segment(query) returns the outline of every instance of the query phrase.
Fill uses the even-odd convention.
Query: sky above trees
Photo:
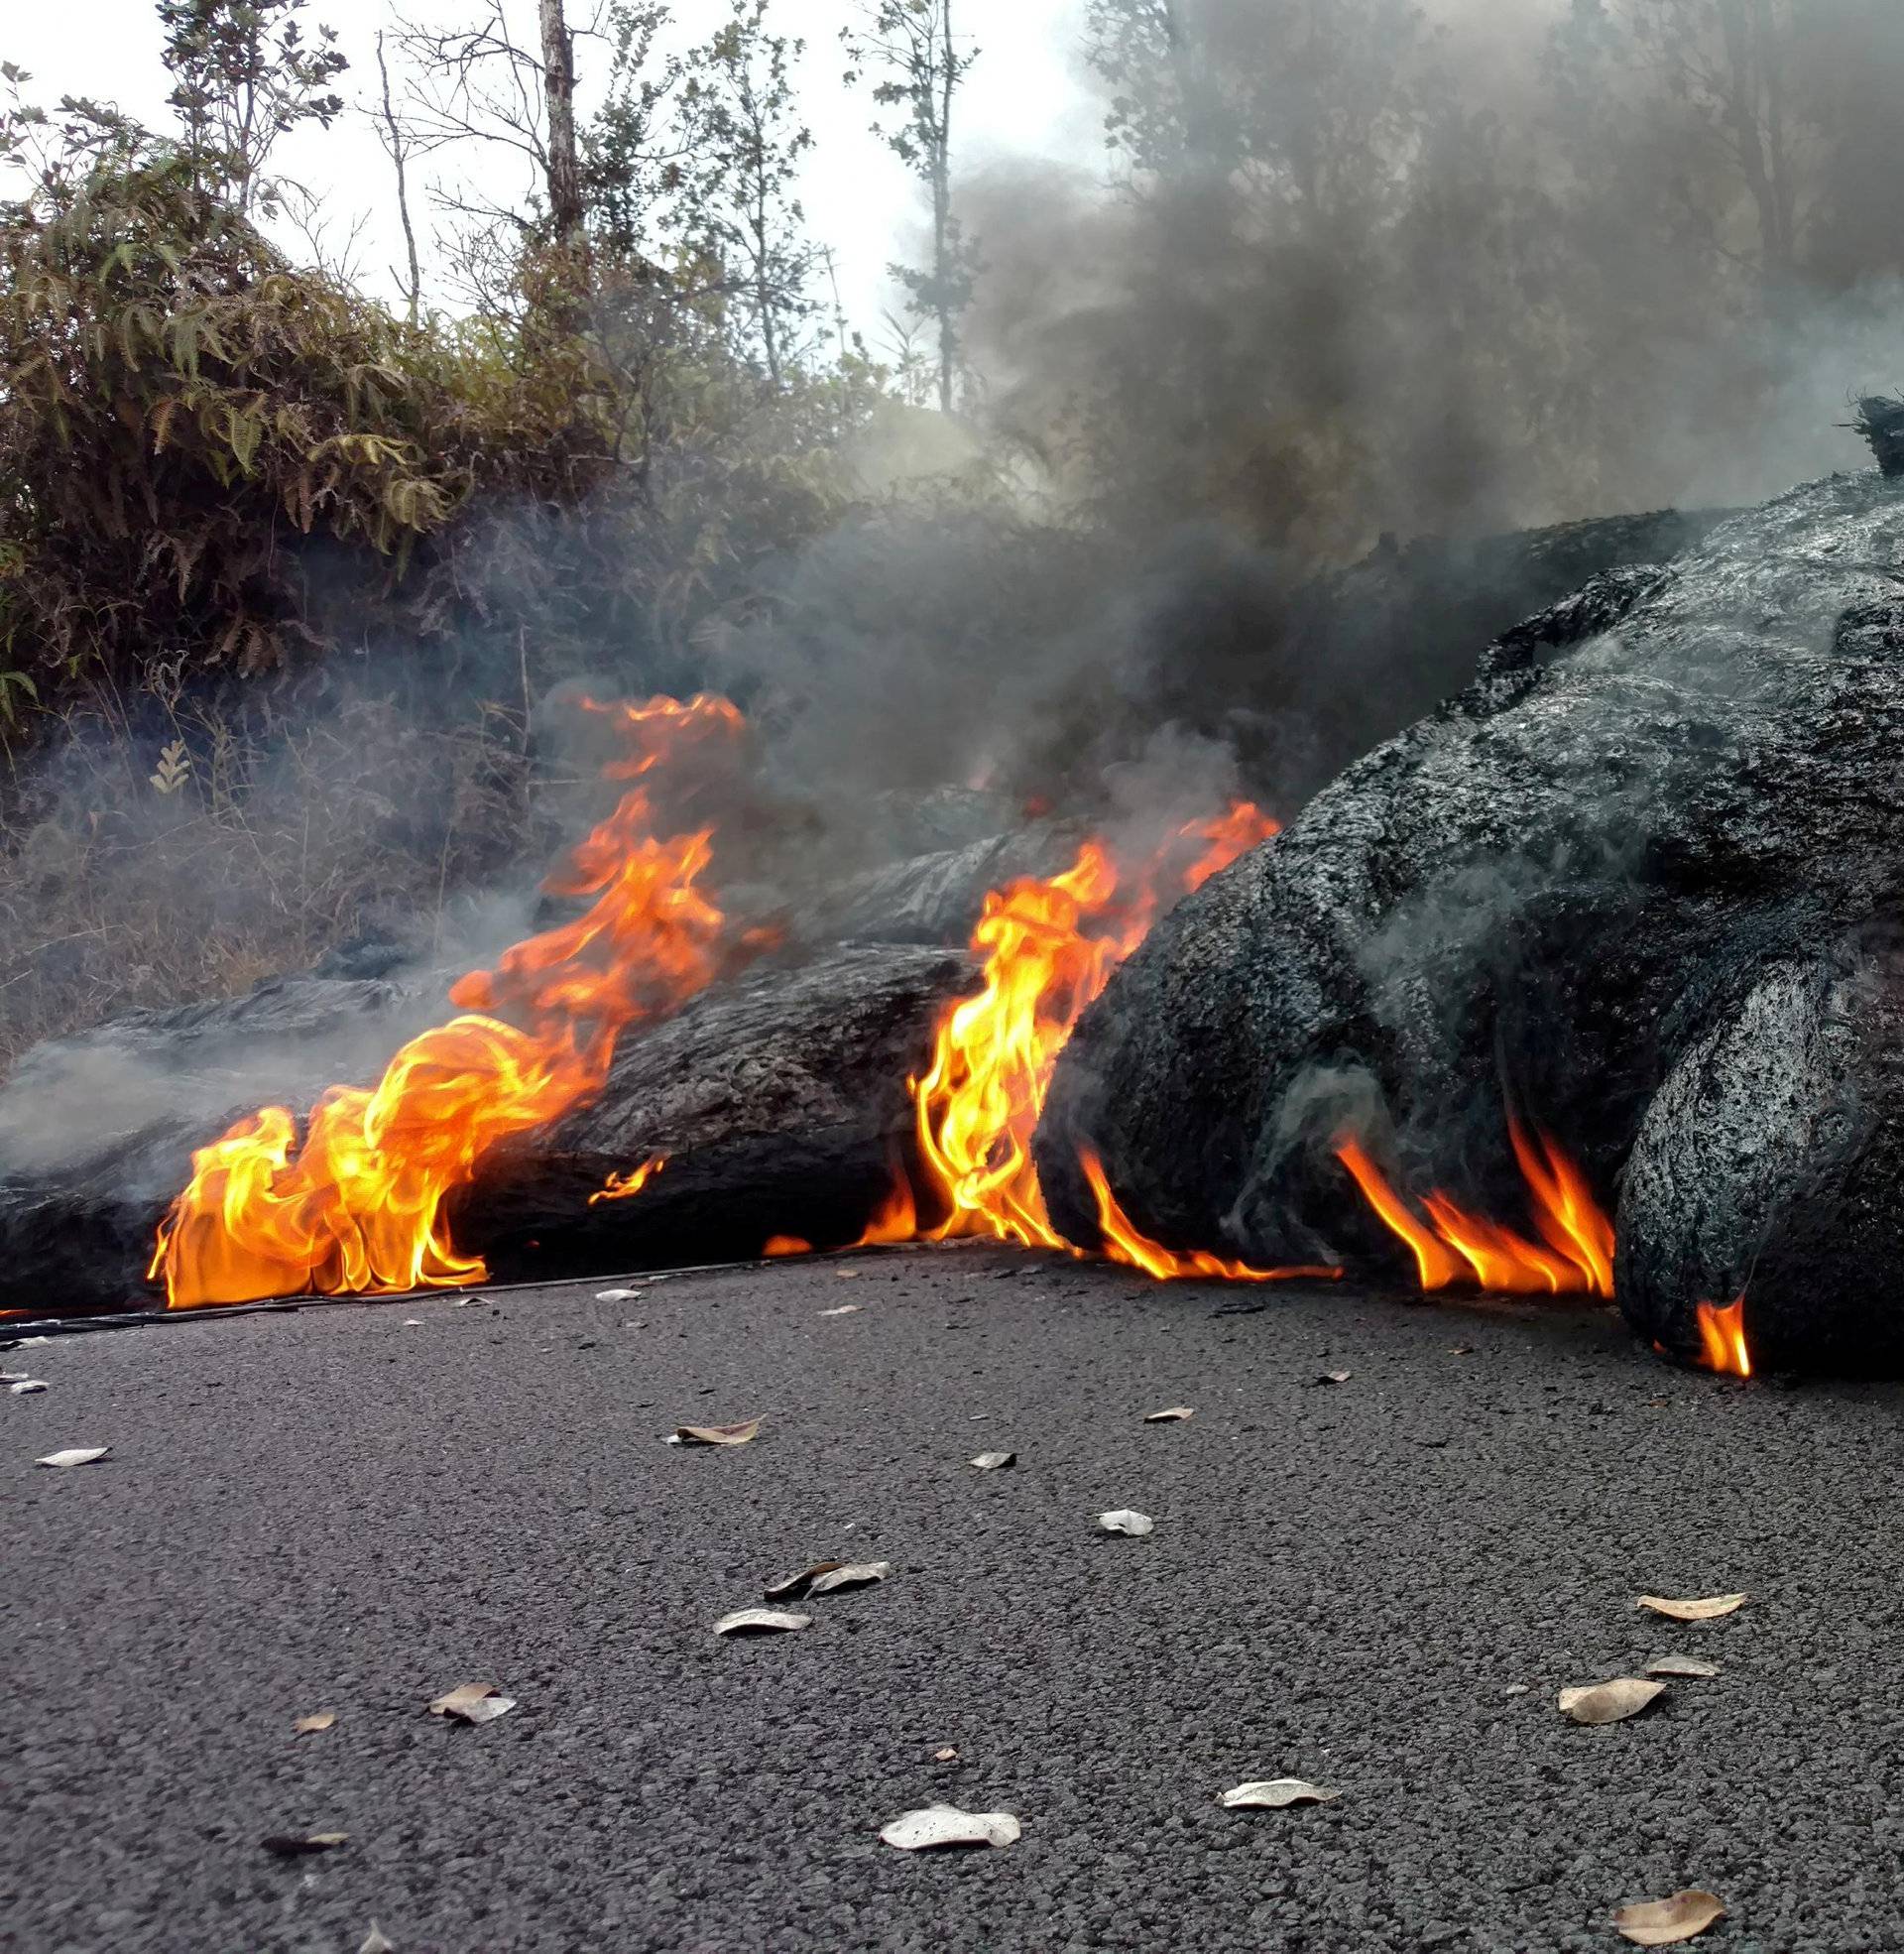
[[[901,300],[886,270],[890,260],[912,254],[926,219],[916,182],[871,131],[875,108],[866,91],[847,88],[839,31],[859,18],[852,0],[778,0],[770,13],[777,32],[807,43],[792,78],[815,145],[801,160],[799,190],[817,241],[835,250],[845,311],[878,351],[887,332],[882,315]],[[960,107],[962,172],[982,171],[989,161],[1035,154],[1095,171],[1103,154],[1100,112],[1079,74],[1082,0],[960,0],[960,39],[979,53]],[[352,109],[328,130],[298,130],[275,153],[273,168],[300,182],[319,201],[327,251],[341,251],[362,219],[351,253],[360,281],[370,291],[394,298],[404,248],[393,205],[393,177],[370,118],[378,86],[375,36],[394,25],[391,0],[314,0],[305,19],[333,27],[351,66],[336,84]],[[83,34],[68,9],[21,7],[0,31],[0,56],[29,70],[35,100],[69,92],[112,103],[152,123],[164,123],[168,79],[160,61],[161,29],[150,0],[86,0]],[[460,183],[500,200],[517,201],[531,179],[518,160],[468,145],[435,159],[425,172],[453,192]],[[577,108],[585,120],[600,99],[610,54],[603,41],[577,38]],[[417,0],[396,9],[416,25],[447,29],[481,13],[480,0]],[[669,45],[683,46],[710,27],[717,9],[702,0],[684,7]],[[453,278],[441,253],[428,253],[424,267],[425,290],[441,304],[454,305]],[[505,0],[525,45],[535,41],[535,0]],[[586,0],[568,0],[571,24],[586,25]]]

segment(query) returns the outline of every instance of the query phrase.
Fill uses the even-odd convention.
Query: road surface
[[[879,1950],[1605,1949],[1620,1903],[1706,1887],[1731,1910],[1698,1947],[1799,1953],[1904,1948],[1898,1387],[1743,1385],[1667,1368],[1602,1310],[1387,1299],[1345,1287],[1159,1286],[1125,1273],[961,1247],[674,1277],[608,1302],[591,1285],[170,1323],[0,1354],[51,1389],[0,1401],[0,1622],[6,1653],[0,1947],[28,1954],[354,1954],[376,1922],[398,1952]],[[811,1603],[812,1630],[766,1640],[716,1640],[710,1625],[775,1577],[828,1557],[892,1561],[884,1585]],[[1582,1729],[1557,1713],[1555,1694],[1674,1651],[1719,1662],[1630,1723]],[[1012,1848],[910,1857],[879,1843],[884,1821],[939,1800],[1021,1818]],[[1332,1804],[1231,1812],[1216,1794],[1243,1780],[1283,1774],[1339,1790]],[[429,1717],[426,1702],[465,1681],[495,1683],[519,1707],[475,1729]],[[1683,1627],[1636,1610],[1635,1595],[1751,1595],[1730,1618]],[[672,1426],[761,1417],[759,1439],[734,1450],[668,1446]],[[323,1856],[274,1859],[263,1836],[344,1832]],[[1099,1533],[1094,1516],[1121,1507],[1155,1518],[1146,1539]],[[57,1448],[110,1444],[105,1462],[59,1472],[32,1463]],[[1014,1470],[977,1473],[968,1458],[1015,1449]],[[1194,1419],[1149,1426],[1144,1413],[1177,1404]]]

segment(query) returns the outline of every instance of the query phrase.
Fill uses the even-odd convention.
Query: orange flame
[[[310,1114],[301,1139],[289,1109],[266,1107],[193,1156],[193,1175],[161,1226],[149,1274],[164,1281],[170,1308],[303,1292],[390,1292],[483,1281],[482,1260],[458,1252],[449,1238],[443,1205],[497,1144],[552,1122],[601,1088],[621,1031],[671,1012],[722,968],[723,914],[696,886],[710,859],[709,831],[656,837],[647,789],[636,785],[544,886],[552,893],[590,900],[582,916],[508,949],[495,971],[466,975],[450,992],[462,1015],[414,1038],[394,1056],[376,1088],[331,1087]],[[629,746],[607,777],[635,782],[687,749],[735,740],[744,723],[730,701],[705,695],[584,708],[610,717]]]
[[[1700,1361],[1703,1367],[1718,1373],[1747,1379],[1752,1376],[1752,1365],[1744,1327],[1743,1314],[1745,1297],[1742,1293],[1730,1303],[1723,1306],[1700,1299],[1695,1305],[1696,1321],[1702,1344]]]
[[[1080,1155],[1080,1164],[1094,1195],[1106,1259],[1139,1269],[1159,1281],[1199,1278],[1244,1282],[1263,1282],[1297,1279],[1338,1280],[1344,1272],[1336,1266],[1284,1267],[1264,1270],[1200,1251],[1182,1253],[1168,1250],[1136,1230],[1109,1186],[1099,1156],[1089,1149]]]
[[[1516,1121],[1509,1120],[1510,1138],[1526,1184],[1539,1244],[1503,1225],[1470,1213],[1438,1189],[1422,1197],[1427,1223],[1415,1217],[1353,1136],[1339,1140],[1335,1152],[1379,1219],[1412,1250],[1423,1289],[1436,1291],[1459,1280],[1471,1280],[1483,1288],[1517,1293],[1589,1293],[1612,1296],[1613,1231],[1577,1167],[1545,1134],[1530,1142]]]
[[[918,1239],[919,1231],[913,1194],[909,1182],[901,1172],[883,1203],[853,1247],[865,1247],[906,1243]]]
[[[588,1196],[588,1205],[626,1198],[639,1193],[665,1164],[666,1156],[657,1154],[651,1157],[630,1173],[611,1172],[603,1187]]]
[[[812,1244],[804,1239],[788,1235],[776,1234],[769,1237],[763,1246],[761,1253],[763,1258],[772,1259],[804,1256],[812,1253]]]
[[[1190,891],[1278,828],[1254,803],[1239,802],[1215,819],[1188,824],[1132,873],[1099,840],[1086,841],[1070,868],[1050,878],[1023,878],[988,895],[971,946],[985,957],[981,988],[948,1011],[938,1026],[931,1063],[908,1083],[914,1100],[917,1149],[934,1204],[947,1218],[923,1233],[931,1240],[982,1235],[1026,1246],[1070,1249],[1050,1223],[1029,1150],[1055,1064],[1082,1012],[1100,994],[1115,968],[1141,942],[1164,902]],[[1094,1156],[1082,1161],[1099,1206],[1105,1256],[1158,1277],[1236,1275],[1240,1281],[1269,1277],[1201,1253],[1181,1257],[1142,1236],[1123,1213]],[[913,1193],[902,1179],[864,1241],[911,1240],[918,1233]]]

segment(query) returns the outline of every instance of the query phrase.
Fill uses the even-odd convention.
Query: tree
[[[607,37],[612,51],[605,96],[585,144],[585,177],[591,228],[606,249],[628,257],[654,247],[683,181],[684,149],[669,102],[680,85],[687,61],[679,53],[660,58],[656,43],[671,20],[668,0],[613,0],[607,16]]]
[[[1751,271],[1766,290],[1785,289],[1800,266],[1821,151],[1830,146],[1808,110],[1798,55],[1812,14],[1800,0],[1574,0],[1572,13],[1555,33],[1552,67],[1579,176],[1587,182],[1617,180],[1628,215],[1640,214],[1682,247]]]
[[[897,122],[874,128],[927,188],[931,204],[931,264],[924,270],[895,265],[889,269],[908,293],[914,312],[935,322],[938,340],[938,393],[941,412],[952,413],[960,361],[960,319],[970,303],[978,259],[954,212],[950,185],[954,99],[979,51],[960,52],[953,26],[954,0],[879,0],[862,10],[863,25],[842,30],[842,41],[853,63],[845,78],[852,85],[874,71],[873,98],[881,107],[899,111]]]
[[[327,128],[345,105],[330,85],[347,65],[332,30],[320,26],[316,45],[306,44],[298,18],[306,0],[159,0],[158,14],[165,33],[163,61],[175,83],[168,99],[183,125],[185,149],[197,186],[228,197],[239,211],[249,214],[268,190],[264,168],[279,138],[306,120]]]
[[[584,243],[584,209],[574,111],[575,76],[573,39],[566,22],[562,0],[537,0],[547,143],[546,179],[550,224],[554,237],[569,249],[579,251]]]
[[[393,101],[384,31],[379,29],[375,43],[382,95],[376,133],[392,164],[396,179],[398,210],[406,248],[406,272],[397,280],[406,298],[409,322],[417,324],[421,305],[421,280],[416,232],[409,197],[409,160],[416,143],[412,133],[399,119]]]
[[[813,146],[811,132],[796,121],[788,65],[804,46],[767,31],[768,0],[733,0],[729,20],[686,63],[680,91],[683,163],[671,221],[694,247],[720,266],[719,283],[743,314],[742,351],[760,361],[774,385],[779,386],[797,324],[813,310],[807,294],[819,257],[803,232],[803,210],[793,191],[802,156]]]
[[[560,0],[537,0],[538,41],[534,49],[515,39],[503,0],[487,0],[485,16],[473,26],[444,30],[419,26],[399,16],[396,43],[411,64],[404,109],[399,118],[410,149],[427,155],[460,143],[481,142],[514,151],[532,166],[539,207],[531,212],[449,193],[442,198],[450,209],[483,225],[579,252],[584,242],[586,203],[573,106],[575,78],[573,40]]]

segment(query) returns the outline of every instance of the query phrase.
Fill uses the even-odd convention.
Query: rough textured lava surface
[[[1754,1351],[1769,1366],[1904,1364],[1904,1316],[1893,1300],[1904,1266],[1904,964],[1889,928],[1904,877],[1904,489],[1873,472],[1821,480],[1729,520],[1669,565],[1614,570],[1489,645],[1468,689],[1344,772],[1271,843],[1244,858],[1165,917],[1087,1014],[1061,1059],[1038,1138],[1037,1160],[1054,1218],[1076,1240],[1092,1238],[1094,1208],[1075,1162],[1088,1143],[1137,1225],[1169,1242],[1225,1246],[1259,1263],[1396,1254],[1333,1159],[1339,1136],[1357,1133],[1404,1186],[1510,1209],[1517,1186],[1505,1117],[1514,1112],[1559,1137],[1617,1207],[1619,1303],[1638,1332],[1677,1355],[1696,1350],[1695,1303],[1745,1294]]]

